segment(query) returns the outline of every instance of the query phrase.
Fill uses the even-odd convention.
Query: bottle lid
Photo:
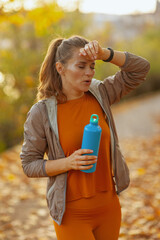
[[[97,125],[99,120],[99,116],[96,114],[92,114],[90,119],[90,123]]]

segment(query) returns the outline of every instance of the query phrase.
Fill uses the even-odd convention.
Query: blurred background
[[[121,51],[128,51],[145,58],[151,63],[151,68],[147,77],[146,81],[112,107],[113,112],[120,140],[120,144],[131,172],[131,185],[120,198],[123,213],[120,239],[129,240],[160,239],[160,196],[159,192],[160,172],[160,0],[100,0],[96,1],[88,0],[0,0],[0,154],[0,174],[1,178],[0,185],[0,239],[7,240],[56,240],[53,224],[46,206],[45,194],[46,178],[40,179],[28,179],[23,172],[19,156],[23,139],[23,125],[26,119],[27,113],[36,100],[39,70],[50,42],[53,38],[60,37],[68,38],[72,35],[81,35],[90,40],[96,39],[104,47],[109,47]],[[120,69],[112,64],[97,60],[95,77],[100,80],[114,73]]]
[[[145,1],[115,1],[117,0],[107,1],[99,0],[98,3],[88,0],[65,0],[54,1],[52,0],[1,0],[0,3],[0,152],[20,142],[23,137],[23,124],[26,118],[26,114],[34,102],[37,91],[38,77],[40,66],[43,60],[50,41],[54,38],[59,36],[68,37],[73,34],[79,34],[91,40],[97,39],[104,48],[110,46],[113,48],[122,51],[129,51],[147,58],[151,64],[151,69],[146,82],[125,98],[127,98],[144,93],[160,90],[160,80],[159,82],[160,69],[159,65],[160,61],[160,2],[155,0]],[[107,76],[115,73],[119,69],[111,64],[105,64],[99,61],[96,65],[96,78],[102,80]]]

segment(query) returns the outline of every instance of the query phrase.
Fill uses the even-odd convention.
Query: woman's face
[[[93,77],[95,73],[95,61],[93,60],[87,60],[85,56],[80,56],[79,53],[79,49],[75,49],[72,57],[64,66],[64,68],[62,74],[61,73],[62,83],[63,89],[66,94],[68,98],[70,98],[82,95],[84,92],[88,91],[89,88]]]

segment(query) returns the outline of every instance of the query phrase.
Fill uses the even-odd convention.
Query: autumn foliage
[[[125,139],[121,140],[120,143],[122,150],[130,170],[131,180],[129,188],[122,192],[119,197],[122,208],[122,221],[119,239],[122,240],[143,240],[148,239],[156,240],[160,239],[160,195],[159,191],[160,175],[160,115],[155,118],[157,126],[157,134],[148,138],[137,136],[137,138]],[[46,178],[36,178],[32,179],[25,176],[22,169],[19,156],[21,145],[18,145],[13,148],[5,152],[0,155],[0,173],[1,177],[0,186],[1,191],[0,198],[0,202],[1,206],[0,211],[0,239],[7,240],[15,239],[18,240],[57,240],[53,226],[52,220],[49,214],[45,197],[46,189]],[[123,110],[124,115],[127,108],[133,106],[131,102],[129,105],[123,104],[123,109],[120,105],[116,107],[116,114],[120,114],[118,112]]]
[[[115,49],[123,51],[129,51],[147,58],[151,64],[151,69],[148,76],[148,80],[125,98],[128,98],[146,92],[153,91],[160,89],[159,78],[160,70],[159,72],[160,50],[159,44],[160,36],[160,30],[159,26],[154,26],[150,23],[141,30],[141,35],[136,37],[129,41],[112,40],[112,28],[114,28],[110,22],[106,22],[103,27],[99,28],[93,24],[94,14],[83,14],[77,9],[73,12],[66,12],[54,1],[50,3],[43,1],[37,1],[37,6],[30,10],[26,10],[22,1],[8,0],[0,2],[0,91],[0,107],[1,111],[0,118],[0,152],[20,142],[23,138],[23,126],[27,113],[32,105],[35,101],[37,90],[39,70],[47,49],[49,42],[54,38],[59,36],[66,37],[74,34],[78,34],[92,40],[97,39],[103,47],[110,45]],[[107,76],[113,74],[120,69],[110,64],[105,64],[97,60],[96,67],[96,71],[95,78],[102,80]],[[19,1],[19,8],[15,3]]]

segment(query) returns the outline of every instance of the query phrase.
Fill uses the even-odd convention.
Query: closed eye
[[[78,66],[78,67],[83,69],[85,67],[83,66]]]
[[[79,68],[84,69],[86,67],[84,66],[78,66]],[[89,67],[94,70],[96,68],[94,67]]]

